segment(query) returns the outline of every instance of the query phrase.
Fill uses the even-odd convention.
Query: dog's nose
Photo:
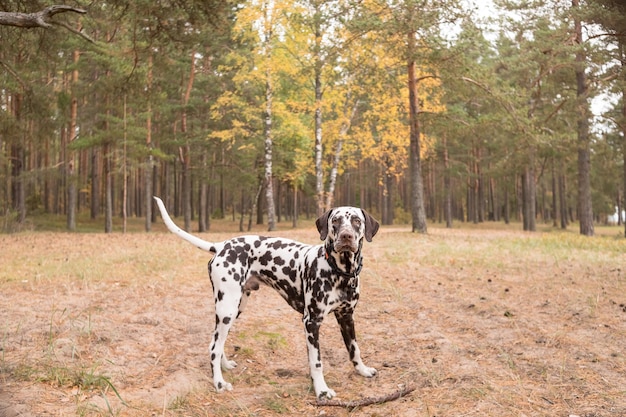
[[[342,231],[339,236],[342,241],[348,240],[349,241],[353,240],[354,238],[354,236],[352,232],[348,231]]]

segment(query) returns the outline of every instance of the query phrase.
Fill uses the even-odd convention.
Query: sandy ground
[[[365,362],[380,372],[370,380],[356,374],[349,363],[335,319],[329,316],[323,325],[321,342],[327,382],[344,401],[383,396],[406,386],[417,387],[412,394],[394,401],[352,409],[316,406],[308,371],[301,317],[268,287],[256,293],[228,337],[227,351],[240,365],[224,375],[234,386],[232,393],[216,394],[211,383],[208,350],[214,322],[211,285],[205,273],[208,255],[165,232],[126,235],[29,233],[0,236],[0,416],[150,416],[276,416],[283,415],[332,416],[626,416],[626,241],[615,238],[582,238],[573,234],[547,233],[526,234],[512,230],[449,230],[432,228],[426,236],[415,235],[403,228],[384,228],[365,249],[366,262],[362,275],[362,294],[356,317],[358,337]],[[315,244],[319,242],[313,228],[273,233]],[[208,233],[201,237],[219,241],[234,234]]]

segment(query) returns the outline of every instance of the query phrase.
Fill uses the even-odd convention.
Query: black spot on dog
[[[273,257],[271,253],[272,252],[266,252],[258,259],[261,264],[261,265],[266,266],[272,261]]]
[[[297,274],[296,276],[296,271],[290,267],[285,266],[285,267],[282,268],[282,273],[287,276],[288,276],[291,282],[294,283],[296,282]]]
[[[231,320],[231,318],[229,317],[224,317],[223,321],[222,319],[223,324],[229,324]]]

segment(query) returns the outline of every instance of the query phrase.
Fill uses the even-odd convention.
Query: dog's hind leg
[[[243,287],[243,293],[241,298],[239,302],[238,311],[236,317],[238,319],[243,312],[252,291],[258,290],[260,286],[258,280],[255,276],[251,276],[246,282]],[[221,361],[221,365],[223,369],[229,370],[235,368],[238,364],[232,360],[228,360],[225,352],[223,352]]]
[[[225,343],[229,332],[238,314],[238,309],[242,299],[242,295],[240,287],[229,286],[227,289],[215,287],[215,301],[216,325],[210,349],[211,363],[214,385],[217,391],[232,390],[232,385],[224,380],[222,373],[222,366],[225,369],[231,369],[236,366],[236,362],[228,360],[224,352]]]
[[[221,364],[222,369],[229,370],[234,368],[237,366],[237,362],[233,360],[228,360],[225,350],[222,355]],[[239,305],[237,314],[235,318],[239,318],[243,311],[250,295],[250,291],[245,291],[241,298]],[[217,327],[217,318],[216,320],[216,329]]]

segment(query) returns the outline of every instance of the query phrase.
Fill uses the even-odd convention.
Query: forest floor
[[[345,401],[384,396],[408,386],[417,388],[411,394],[393,401],[354,408],[317,406],[309,377],[304,334],[300,317],[269,287],[256,292],[228,337],[226,351],[240,366],[224,374],[235,390],[217,395],[211,384],[208,349],[214,325],[212,288],[205,271],[208,255],[169,233],[159,224],[152,233],[113,234],[29,232],[0,236],[0,417],[27,416],[561,416],[599,417],[626,416],[626,241],[620,228],[596,228],[603,235],[585,239],[572,231],[521,232],[518,225],[490,225],[445,229],[431,226],[427,235],[412,234],[406,227],[383,227],[372,243],[366,245],[360,302],[355,319],[364,362],[380,371],[372,380],[357,375],[350,364],[335,319],[329,316],[322,327],[321,342],[327,384]],[[320,241],[313,227],[291,229],[271,233],[315,244]],[[208,240],[221,240],[239,233],[227,230],[199,235]]]

